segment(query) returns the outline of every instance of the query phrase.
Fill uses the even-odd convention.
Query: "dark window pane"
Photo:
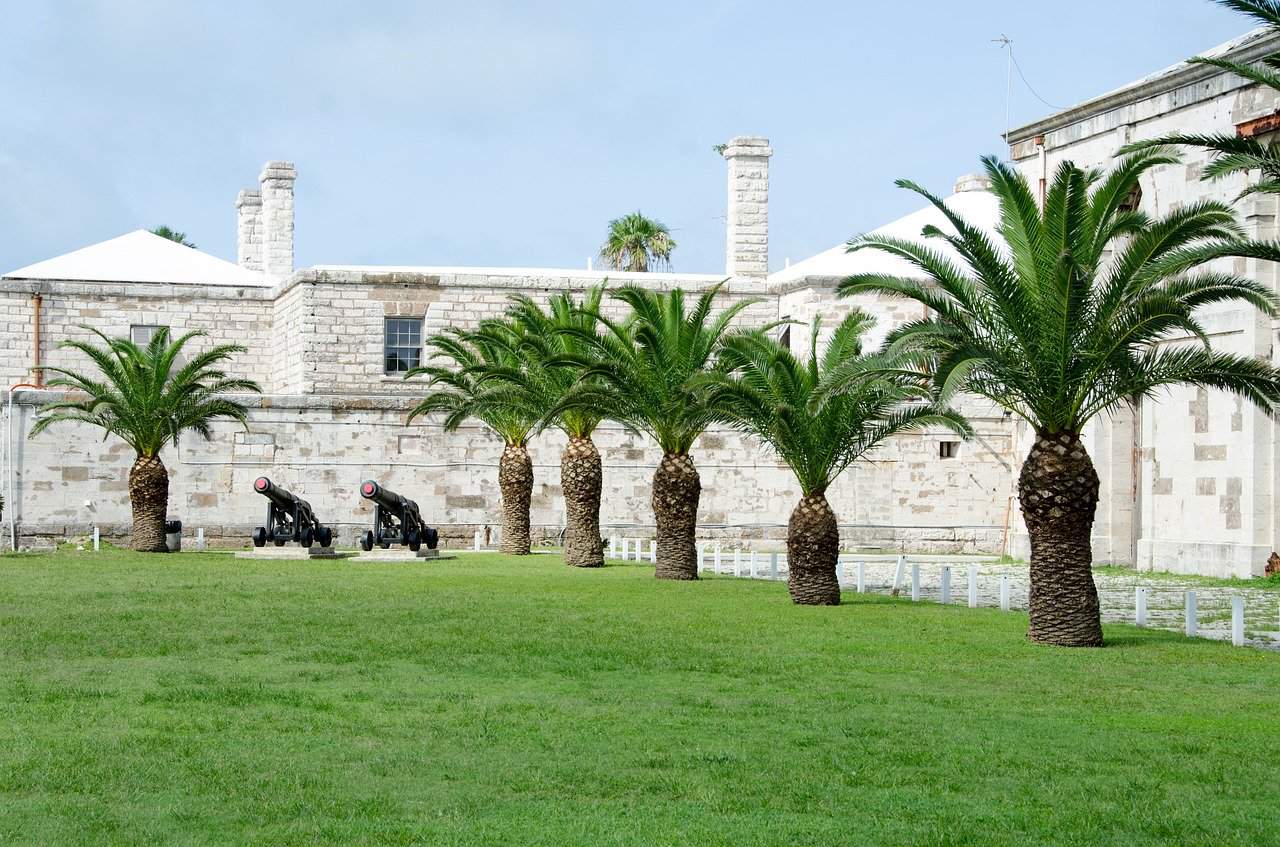
[[[419,365],[421,360],[422,328],[422,318],[387,318],[385,322],[384,337],[384,370],[386,374],[402,373]]]

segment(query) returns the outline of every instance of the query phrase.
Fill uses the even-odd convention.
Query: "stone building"
[[[232,264],[138,231],[0,277],[0,381],[15,386],[6,396],[0,481],[6,501],[3,547],[82,535],[97,525],[111,538],[127,531],[129,449],[97,433],[69,428],[26,439],[38,404],[49,393],[37,386],[36,366],[76,363],[57,343],[86,334],[79,324],[144,340],[155,326],[208,331],[207,343],[235,341],[249,348],[235,363],[265,389],[252,405],[248,430],[222,423],[208,443],[192,435],[162,457],[172,473],[171,513],[216,542],[244,545],[264,506],[249,486],[262,473],[303,494],[348,544],[370,516],[356,489],[362,478],[375,477],[415,498],[446,538],[493,531],[501,522],[496,467],[502,444],[477,423],[447,435],[435,419],[407,427],[403,419],[421,388],[401,375],[421,354],[422,339],[448,325],[468,325],[501,312],[513,291],[543,297],[600,283],[602,273],[569,269],[335,266],[293,267],[294,166],[270,161],[256,188],[236,197],[237,262]],[[1097,560],[1214,574],[1259,574],[1280,533],[1274,514],[1276,429],[1264,416],[1223,394],[1180,390],[1092,426],[1087,436],[1104,488],[1094,536]],[[846,548],[1027,554],[1013,488],[1031,433],[990,403],[972,397],[962,402],[977,434],[964,444],[942,431],[902,435],[848,472],[830,493]],[[829,325],[855,303],[878,316],[878,333],[921,314],[915,305],[872,296],[837,301],[833,290],[840,277],[863,270],[910,271],[890,257],[868,252],[846,254],[842,245],[773,273],[768,273],[769,142],[759,137],[738,137],[725,145],[728,190],[725,272],[712,274],[608,273],[610,282],[698,292],[723,281],[721,303],[754,299],[743,320],[758,325],[788,317],[793,348],[808,344],[808,321],[820,314]],[[1180,65],[1009,134],[1011,156],[1036,185],[1063,158],[1105,167],[1120,144],[1171,130],[1269,132],[1278,124],[1273,96],[1208,67]],[[700,520],[705,536],[778,542],[799,492],[789,471],[757,442],[715,427],[693,449],[704,483]],[[651,532],[648,483],[659,456],[655,445],[606,422],[597,435],[605,465],[602,523],[608,532]],[[1206,195],[1231,200],[1242,186],[1200,181],[1202,158],[1190,153],[1185,164],[1159,170],[1143,188],[1142,207],[1158,213]],[[563,437],[551,431],[534,440],[533,525],[550,538],[564,526],[557,465]],[[1274,325],[1245,310],[1226,306],[1205,316],[1221,348],[1273,357]],[[972,222],[993,231],[999,210],[982,177],[962,177],[946,202]],[[1254,235],[1270,238],[1275,222],[1274,199],[1263,197],[1245,203],[1241,214]],[[1256,58],[1280,50],[1274,36],[1252,34],[1218,49],[1237,57]],[[915,238],[925,224],[946,225],[937,211],[924,208],[878,230]],[[1242,269],[1274,286],[1275,269],[1248,263]]]

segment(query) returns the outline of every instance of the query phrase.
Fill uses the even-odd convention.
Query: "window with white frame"
[[[135,344],[142,347],[147,346],[158,332],[163,329],[168,329],[168,326],[156,325],[130,325],[130,340]]]
[[[419,366],[421,362],[423,318],[386,318],[384,334],[384,373],[390,375],[401,374]]]

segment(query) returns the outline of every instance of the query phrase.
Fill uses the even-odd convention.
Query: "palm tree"
[[[707,400],[721,419],[769,444],[795,474],[803,495],[789,517],[787,542],[790,595],[796,604],[836,605],[841,601],[837,572],[839,537],[837,518],[826,497],[827,490],[845,469],[895,433],[931,426],[942,426],[966,436],[971,430],[962,416],[932,404],[925,374],[911,369],[905,354],[864,355],[861,338],[875,321],[863,311],[853,310],[835,329],[823,353],[819,354],[820,317],[813,320],[809,356],[803,361],[765,332],[737,335],[725,340],[723,361],[733,374],[715,373],[705,378],[711,395]]]
[[[1173,133],[1156,139],[1133,143],[1121,149],[1121,153],[1130,153],[1154,147],[1178,145],[1195,147],[1210,151],[1214,155],[1202,174],[1205,179],[1217,179],[1236,174],[1248,174],[1255,170],[1260,171],[1260,180],[1243,191],[1241,197],[1256,193],[1280,193],[1280,142],[1273,140],[1264,142],[1254,138],[1243,138],[1234,133],[1204,134]],[[1218,68],[1280,92],[1280,54],[1264,58],[1261,67],[1221,58],[1194,57],[1187,62]],[[1267,26],[1274,32],[1280,32],[1280,0],[1215,0],[1218,4],[1246,15]],[[1274,249],[1269,258],[1280,260],[1280,249]]]
[[[498,476],[504,515],[500,552],[526,556],[530,551],[530,505],[534,478],[531,458],[527,448],[528,440],[539,419],[530,410],[513,407],[501,388],[483,385],[479,374],[491,368],[522,369],[525,363],[508,342],[495,338],[501,333],[519,330],[498,320],[488,320],[471,332],[452,326],[427,341],[425,346],[433,351],[428,364],[410,369],[405,376],[406,380],[421,375],[429,377],[426,397],[408,413],[407,423],[424,414],[445,412],[445,431],[454,432],[467,419],[474,418],[482,422],[503,440],[504,449],[500,459]]]
[[[62,367],[44,367],[45,372],[56,374],[47,385],[86,394],[44,404],[30,436],[34,437],[55,423],[77,422],[95,426],[124,440],[137,454],[127,480],[133,519],[131,548],[144,552],[164,552],[169,476],[159,454],[168,443],[177,445],[180,435],[189,429],[209,440],[212,421],[229,418],[246,426],[247,406],[225,395],[232,393],[262,391],[255,381],[228,376],[220,366],[234,354],[246,351],[242,345],[218,345],[196,354],[179,366],[178,359],[188,341],[207,335],[201,331],[189,332],[170,342],[168,327],[159,328],[144,348],[125,338],[112,338],[91,327],[81,327],[97,336],[103,344],[69,339],[58,346],[83,352],[97,369],[97,375],[87,375]]]
[[[652,436],[664,453],[654,475],[652,499],[656,525],[656,578],[663,579],[697,580],[695,532],[701,485],[690,451],[695,440],[715,418],[715,412],[694,383],[696,376],[721,366],[716,361],[733,319],[756,301],[742,300],[711,316],[719,284],[701,295],[690,313],[686,311],[685,293],[678,288],[664,294],[629,285],[610,294],[632,309],[626,321],[614,321],[597,312],[593,316],[604,328],[603,334],[582,330],[569,331],[594,349],[591,356],[564,356],[562,360],[580,367],[580,379],[556,409],[595,410],[625,426]]]
[[[481,381],[495,379],[505,383],[506,402],[540,420],[537,429],[550,425],[558,426],[569,439],[561,457],[561,480],[566,509],[565,563],[577,567],[602,567],[604,559],[599,517],[602,485],[602,461],[591,436],[603,417],[596,408],[563,408],[560,404],[579,380],[579,369],[563,363],[589,360],[595,347],[584,338],[598,335],[597,318],[604,287],[589,288],[580,304],[569,294],[552,295],[545,309],[527,295],[515,295],[507,317],[520,330],[496,333],[496,342],[509,341],[514,353],[525,361],[523,367],[490,368],[480,372]]]
[[[1019,499],[1031,542],[1030,639],[1047,644],[1094,647],[1102,642],[1097,595],[1091,572],[1090,536],[1100,481],[1080,435],[1092,418],[1175,385],[1208,386],[1239,394],[1269,412],[1280,397],[1280,372],[1260,360],[1213,351],[1195,311],[1204,304],[1237,300],[1274,316],[1278,302],[1267,288],[1247,278],[1202,268],[1208,259],[1248,253],[1231,208],[1218,202],[1191,203],[1156,220],[1124,204],[1146,171],[1178,161],[1165,150],[1151,149],[1123,159],[1109,174],[1081,170],[1068,161],[1058,168],[1040,211],[1024,177],[992,156],[983,160],[1001,207],[999,230],[1008,250],[999,249],[981,230],[957,216],[938,198],[907,180],[898,184],[924,196],[946,217],[954,234],[926,226],[924,239],[949,245],[962,264],[921,243],[870,234],[851,240],[849,250],[876,249],[895,255],[919,269],[927,281],[868,273],[842,281],[838,293],[885,292],[918,301],[933,315],[894,329],[887,341],[890,349],[913,349],[928,355],[941,398],[965,388],[1000,404],[1032,425],[1037,436],[1018,478]]]
[[[608,267],[622,271],[646,272],[653,268],[669,268],[671,254],[676,245],[666,226],[656,220],[648,218],[638,211],[610,221],[608,234],[599,254]]]
[[[162,225],[150,230],[151,233],[160,237],[167,239],[184,246],[195,249],[196,245],[188,240],[186,233],[182,232],[176,231],[165,225]]]

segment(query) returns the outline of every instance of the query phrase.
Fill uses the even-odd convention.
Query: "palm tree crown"
[[[491,323],[481,331],[491,342],[507,349],[509,355],[506,362],[485,362],[472,369],[479,382],[490,387],[490,403],[503,402],[538,419],[537,429],[552,425],[558,426],[571,438],[589,438],[603,417],[598,409],[560,406],[561,402],[580,379],[577,363],[590,360],[596,347],[589,339],[599,334],[595,315],[599,312],[603,291],[602,285],[588,289],[580,304],[568,293],[552,295],[545,309],[527,295],[515,295],[507,314],[508,323]]]
[[[176,444],[182,432],[191,429],[207,439],[211,436],[210,424],[219,418],[246,422],[247,406],[224,395],[231,393],[261,391],[256,381],[228,376],[219,366],[233,354],[247,349],[239,345],[217,345],[194,355],[180,367],[177,360],[188,341],[206,335],[200,331],[189,332],[170,342],[169,329],[160,327],[144,348],[125,338],[111,338],[94,328],[82,327],[97,336],[104,343],[67,339],[59,346],[80,351],[97,367],[100,376],[89,376],[62,367],[44,367],[45,371],[55,375],[47,384],[80,392],[88,397],[67,399],[46,404],[30,435],[35,436],[53,424],[69,421],[91,424],[123,439],[142,457],[157,456],[167,443]]]
[[[196,245],[188,240],[186,233],[174,230],[166,225],[162,225],[150,230],[153,234],[162,237],[184,246],[195,249]]]
[[[767,442],[794,471],[805,497],[820,494],[850,465],[895,433],[936,425],[967,436],[970,427],[959,414],[932,404],[925,375],[911,369],[904,354],[864,355],[861,338],[875,321],[863,311],[854,310],[834,330],[823,353],[819,354],[820,318],[814,318],[809,355],[804,361],[766,333],[739,334],[726,339],[723,361],[733,374],[712,374],[704,380],[712,394],[709,403],[725,421]]]
[[[1241,197],[1256,193],[1280,193],[1280,142],[1241,137],[1235,133],[1199,134],[1173,133],[1155,139],[1137,142],[1123,147],[1121,153],[1130,153],[1156,146],[1181,145],[1209,150],[1214,155],[1202,174],[1207,179],[1217,179],[1236,174],[1248,174],[1254,170],[1260,171],[1260,181],[1243,189]],[[1280,54],[1264,58],[1259,66],[1223,58],[1193,57],[1188,63],[1215,67],[1280,92]],[[1280,32],[1280,0],[1215,0],[1218,4],[1243,14],[1265,25],[1274,32]],[[1269,258],[1280,259],[1280,248]]]
[[[875,290],[914,299],[932,310],[933,316],[898,327],[887,338],[894,349],[914,349],[928,354],[943,398],[964,387],[998,402],[1030,422],[1040,433],[1078,432],[1090,417],[1178,382],[1203,385],[1241,394],[1268,411],[1280,397],[1276,370],[1261,361],[1210,350],[1205,330],[1194,314],[1198,307],[1220,301],[1243,301],[1274,315],[1277,300],[1263,285],[1235,274],[1202,270],[1207,261],[1229,255],[1252,255],[1253,247],[1236,241],[1242,233],[1229,206],[1215,202],[1195,202],[1156,220],[1123,206],[1141,176],[1153,167],[1175,163],[1176,157],[1156,147],[1125,158],[1109,175],[1081,170],[1068,161],[1059,167],[1040,210],[1023,176],[991,156],[983,162],[1001,206],[999,230],[1008,250],[1000,250],[981,230],[957,216],[938,197],[907,181],[898,184],[923,195],[947,218],[955,233],[927,227],[923,236],[949,245],[963,261],[964,268],[925,244],[870,234],[850,241],[849,250],[878,249],[902,258],[921,271],[928,281],[872,274],[853,275],[838,286],[842,295]],[[1156,343],[1179,338],[1202,342],[1158,347]]]
[[[428,392],[422,401],[409,412],[408,423],[420,416],[436,412],[445,413],[445,430],[454,431],[469,418],[480,420],[511,445],[524,446],[537,424],[539,417],[533,410],[511,403],[511,391],[503,384],[485,384],[481,374],[495,370],[518,374],[525,372],[526,360],[520,355],[518,343],[512,343],[508,335],[519,331],[518,327],[492,318],[471,331],[451,326],[427,341],[425,345],[433,351],[427,364],[408,370],[405,379],[423,375],[429,377]]]
[[[573,329],[569,332],[595,349],[592,355],[563,356],[565,363],[575,363],[581,370],[581,378],[560,407],[595,410],[628,427],[650,434],[666,454],[685,454],[715,416],[704,392],[697,391],[694,376],[721,366],[716,359],[733,319],[756,301],[744,300],[729,306],[712,319],[711,313],[719,285],[700,295],[692,311],[686,312],[685,293],[678,288],[664,294],[629,285],[612,292],[612,296],[632,307],[630,318],[620,323],[597,313],[593,317],[605,327],[602,334]]]
[[[646,272],[652,268],[669,268],[671,254],[676,246],[667,227],[660,222],[646,217],[638,211],[610,221],[608,234],[599,254],[608,267],[623,271]]]

